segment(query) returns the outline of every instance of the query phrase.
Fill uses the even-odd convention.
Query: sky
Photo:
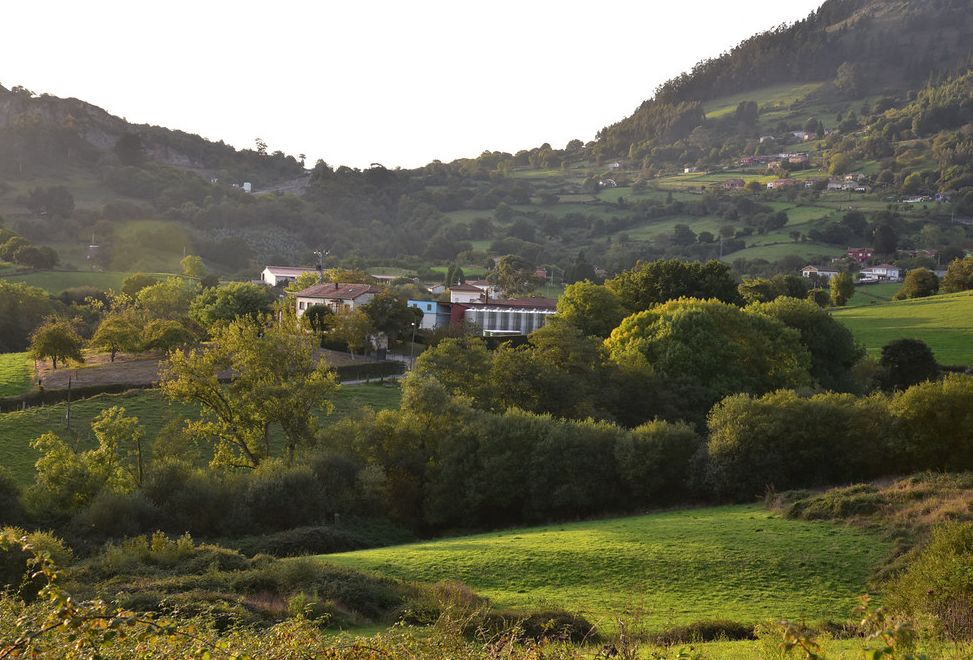
[[[173,0],[163,3],[34,0],[0,5],[0,85],[85,100],[132,122],[166,126],[249,149],[261,137],[272,151],[306,155],[309,165],[321,158],[331,165],[405,167],[476,156],[486,149],[514,152],[547,142],[558,149],[572,139],[592,140],[598,130],[631,114],[662,82],[723,51],[755,33],[806,17],[822,0],[721,0],[581,2],[570,0],[418,0],[227,2],[219,0]]]

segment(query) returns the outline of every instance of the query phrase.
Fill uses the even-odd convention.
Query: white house
[[[430,330],[449,325],[450,319],[450,305],[436,301],[408,299],[407,303],[409,307],[415,308],[422,312],[423,316],[420,323],[420,328]]]
[[[299,276],[305,273],[317,273],[317,269],[312,267],[267,266],[261,273],[261,281],[270,286],[275,286],[293,281]]]
[[[451,303],[483,303],[486,299],[486,294],[485,290],[471,284],[467,283],[450,287],[449,286],[450,300]]]
[[[866,281],[882,281],[897,282],[901,280],[901,269],[896,266],[888,264],[880,264],[880,265],[864,268],[860,272],[861,278]]]
[[[808,278],[815,274],[828,280],[829,280],[841,272],[834,268],[826,267],[816,267],[812,265],[808,265],[802,269],[801,273],[803,277]]]
[[[307,309],[314,305],[326,305],[336,312],[343,309],[352,310],[366,304],[381,290],[373,285],[352,283],[321,283],[295,293],[297,317],[301,317]]]

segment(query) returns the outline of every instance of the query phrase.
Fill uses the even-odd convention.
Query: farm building
[[[299,276],[305,273],[317,273],[318,269],[311,267],[269,266],[267,266],[261,273],[261,282],[271,286],[276,286],[293,281]]]
[[[864,268],[860,272],[861,281],[881,281],[896,282],[901,280],[901,268],[890,264],[880,264],[880,265]]]
[[[808,265],[802,269],[801,273],[803,277],[808,278],[814,275],[830,280],[833,277],[839,273],[838,269],[826,267],[816,267],[812,265]]]

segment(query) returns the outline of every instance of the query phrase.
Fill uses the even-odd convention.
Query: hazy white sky
[[[722,0],[582,2],[571,0],[420,0],[228,2],[204,0],[151,3],[92,0],[88,2],[34,0],[0,5],[0,84],[86,100],[130,121],[177,128],[242,147],[251,147],[261,136],[272,150],[364,168],[373,162],[406,167],[476,155],[486,149],[512,152],[547,142],[559,148],[574,137],[587,141],[601,128],[630,114],[660,83],[758,31],[805,17],[821,0]]]

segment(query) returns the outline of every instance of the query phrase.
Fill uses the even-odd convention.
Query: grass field
[[[860,285],[856,287],[854,296],[847,303],[846,308],[858,307],[883,303],[891,301],[893,296],[898,292],[901,287],[901,283],[882,283],[880,284]]]
[[[786,84],[745,92],[728,97],[724,97],[707,102],[704,108],[708,118],[715,118],[733,113],[741,101],[754,101],[762,108],[778,106],[789,106],[793,103],[820,89],[823,83],[809,83],[801,85]]]
[[[891,546],[873,534],[852,527],[786,520],[755,505],[672,511],[636,517],[529,528],[319,557],[322,561],[411,580],[461,580],[502,608],[559,607],[584,614],[596,622],[611,628],[613,617],[641,612],[647,624],[656,629],[704,619],[729,619],[750,623],[777,617],[811,620],[847,618],[874,570],[886,558]]]
[[[0,357],[0,397],[15,396],[24,393],[30,389],[32,381],[32,362],[26,353],[2,353]]]
[[[770,261],[775,261],[787,256],[796,255],[806,260],[810,260],[817,257],[833,257],[845,254],[845,250],[834,246],[821,243],[805,242],[800,243],[788,242],[768,245],[757,245],[723,256],[723,262],[731,262],[739,258],[752,259],[764,259]]]
[[[122,282],[133,273],[129,272],[73,271],[40,271],[9,277],[9,281],[23,282],[43,289],[53,294],[57,294],[69,288],[85,286],[95,287],[100,290],[114,289],[116,291],[120,290]],[[160,277],[168,277],[172,275],[164,273],[152,273]]]
[[[28,445],[32,440],[47,432],[54,432],[66,438],[75,436],[66,429],[66,402],[0,414],[0,464],[10,470],[18,481],[24,484],[31,482],[38,453]],[[138,416],[150,441],[168,421],[191,418],[196,415],[196,409],[189,405],[168,403],[157,390],[142,390],[118,395],[105,394],[72,403],[72,427],[83,448],[94,446],[90,431],[91,420],[106,408],[117,405],[125,408],[128,415]],[[378,385],[344,386],[333,398],[335,409],[329,420],[337,420],[352,414],[366,406],[377,410],[399,406],[400,388]]]
[[[943,364],[956,365],[973,365],[973,291],[920,299],[870,304],[835,311],[834,316],[852,330],[857,340],[866,346],[870,353],[878,354],[882,346],[894,339],[915,338],[925,341],[932,349],[938,361]]]

